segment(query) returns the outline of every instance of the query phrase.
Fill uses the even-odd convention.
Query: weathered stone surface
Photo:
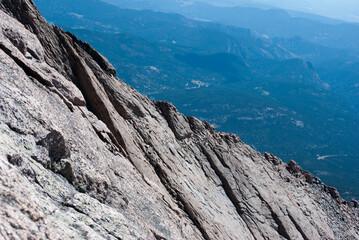
[[[114,70],[107,60],[86,44],[78,41],[75,37],[47,24],[30,0],[0,0],[0,239],[233,239],[359,239],[359,220],[357,202],[346,202],[312,175],[302,170],[294,161],[286,164],[271,154],[262,155],[243,143],[237,136],[216,132],[210,124],[191,117],[184,117],[170,104],[162,102],[153,103],[126,84],[116,78]]]
[[[175,135],[178,140],[182,140],[186,138],[188,138],[192,136],[192,132],[189,125],[187,120],[183,115],[179,113],[173,105],[167,102],[161,101],[163,102],[155,102],[156,106],[158,107],[160,111],[167,121],[168,125],[171,129]]]

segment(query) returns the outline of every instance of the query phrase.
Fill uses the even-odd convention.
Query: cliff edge
[[[264,239],[359,239],[359,210],[357,201],[345,202],[334,188],[328,187],[310,173],[304,171],[293,161],[287,164],[271,154],[260,154],[243,143],[237,136],[215,131],[209,123],[181,115],[169,102],[152,102],[116,77],[116,71],[107,60],[87,44],[78,40],[74,36],[48,24],[41,16],[31,0],[0,0],[0,239]]]

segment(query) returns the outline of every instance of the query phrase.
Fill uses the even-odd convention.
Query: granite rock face
[[[115,77],[115,70],[108,61],[87,44],[80,41],[74,36],[48,24],[40,15],[31,0],[0,0],[0,239],[7,239],[306,239],[359,239],[359,210],[357,202],[345,202],[334,188],[327,187],[311,174],[302,170],[294,161],[287,165],[271,154],[262,155],[243,143],[237,136],[216,132],[210,124],[181,114],[171,104],[164,102],[152,102]]]

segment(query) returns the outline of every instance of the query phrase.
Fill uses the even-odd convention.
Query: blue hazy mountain
[[[121,9],[100,1],[49,1],[39,0],[35,1],[43,15],[50,21],[75,34],[79,38],[90,43],[113,63],[118,72],[118,76],[151,98],[171,100],[186,115],[193,115],[214,124],[218,130],[237,133],[243,140],[261,151],[271,151],[286,160],[294,159],[328,183],[339,188],[345,198],[359,198],[359,181],[357,177],[359,153],[357,146],[359,139],[359,117],[351,102],[339,92],[333,91],[333,85],[341,83],[331,73],[336,67],[341,68],[343,72],[349,71],[350,65],[337,66],[333,67],[335,62],[346,59],[353,64],[357,55],[349,49],[324,46],[303,38],[276,38],[264,37],[256,31],[211,22],[197,21],[180,15],[157,12],[147,10]],[[333,62],[331,69],[321,68],[330,58]],[[343,84],[342,91],[351,86]],[[348,75],[348,82],[353,78]]]
[[[227,0],[221,1],[211,0],[212,4],[222,4],[227,2],[228,5],[249,5],[254,6],[273,7],[280,8],[290,10],[294,10],[317,15],[325,16],[331,18],[342,19],[346,21],[353,22],[359,22],[358,11],[359,13],[359,2],[355,0],[315,0],[317,1],[303,0],[292,1],[282,0],[258,0],[254,1],[250,0]],[[203,0],[203,2],[208,2],[207,0]],[[202,1],[200,0],[194,0],[197,1]]]
[[[359,22],[359,3],[355,0],[343,0],[339,1],[327,0],[319,0],[315,1],[305,0],[292,1],[284,0],[222,0],[193,0],[189,1],[183,0],[159,0],[155,1],[135,0],[132,1],[128,0],[104,0],[116,4],[121,4],[122,7],[129,6],[132,8],[139,8],[143,9],[144,7],[164,11],[164,8],[168,9],[180,6],[187,6],[200,3],[206,3],[214,6],[227,7],[252,7],[266,9],[274,8],[285,9],[288,11],[294,11],[299,13],[302,17],[304,13],[306,18],[315,18],[315,20],[334,19],[339,19],[350,22]]]
[[[216,22],[228,25],[247,28],[270,37],[283,37],[288,38],[298,36],[315,43],[331,47],[342,48],[354,48],[359,49],[359,43],[357,40],[359,37],[359,24],[348,23],[307,13],[302,13],[295,11],[288,11],[281,9],[265,9],[253,7],[244,7],[240,6],[226,7],[221,7],[212,5],[202,2],[195,2],[191,4],[186,4],[182,1],[161,0],[157,1],[147,1],[111,0],[107,0],[122,7],[146,9],[176,13],[179,13],[190,18]]]

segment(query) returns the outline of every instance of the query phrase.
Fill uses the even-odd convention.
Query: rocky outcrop
[[[109,62],[87,44],[77,40],[74,36],[46,23],[30,0],[0,0],[0,211],[0,238],[5,239],[352,239],[359,239],[359,215],[357,202],[353,201],[349,203],[340,198],[336,190],[325,186],[316,178],[303,170],[294,162],[286,164],[271,154],[260,154],[243,143],[237,136],[216,132],[210,124],[181,114],[170,104],[163,102],[152,102],[114,76],[115,72]]]

